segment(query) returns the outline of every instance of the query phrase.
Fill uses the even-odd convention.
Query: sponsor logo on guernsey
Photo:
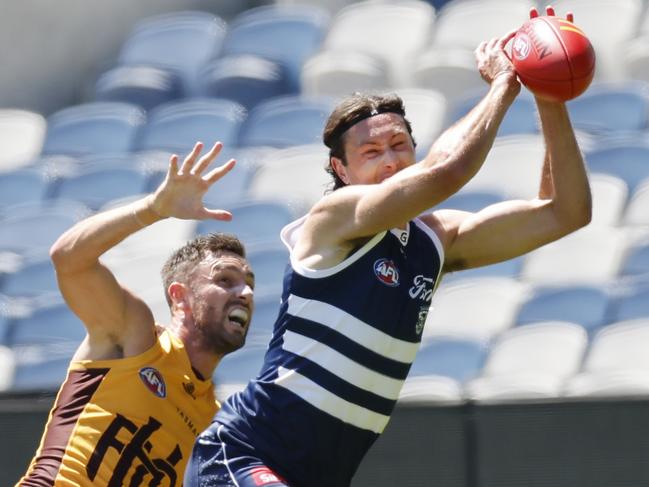
[[[266,466],[261,466],[263,467],[258,467],[251,470],[251,474],[256,486],[263,486],[275,483],[285,482],[283,479]]]
[[[421,334],[424,328],[429,310],[428,306],[422,306],[418,314],[418,319],[415,326],[415,330],[417,335]]]
[[[434,285],[434,279],[421,275],[417,275],[413,280],[413,286],[409,290],[409,294],[412,299],[418,299],[425,302],[431,302],[432,298],[433,291]]]
[[[154,394],[158,397],[162,398],[166,398],[166,386],[162,376],[159,371],[152,367],[145,367],[139,370],[139,374],[141,379],[147,388]]]
[[[394,262],[386,258],[382,258],[375,261],[374,266],[374,272],[377,278],[384,284],[391,287],[399,286],[399,272]]]

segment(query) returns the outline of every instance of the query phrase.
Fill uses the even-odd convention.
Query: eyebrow
[[[254,282],[255,276],[254,272],[248,268],[248,270],[244,270],[246,266],[242,266],[231,263],[225,263],[218,261],[210,266],[210,276],[212,276],[219,271],[226,270],[243,271],[243,272],[247,278],[251,278]]]

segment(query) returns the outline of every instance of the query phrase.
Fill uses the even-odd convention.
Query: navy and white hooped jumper
[[[423,327],[443,263],[443,248],[435,232],[416,218],[403,230],[396,229],[379,233],[338,265],[322,271],[304,268],[293,256],[285,274],[281,308],[261,372],[243,391],[230,397],[216,416],[215,421],[203,435],[215,435],[218,427],[239,451],[248,451],[281,476],[292,486],[348,486],[363,457],[387,424],[420,343]],[[291,249],[303,222],[303,218],[286,227],[282,232],[282,240]],[[200,438],[195,448],[200,449]]]

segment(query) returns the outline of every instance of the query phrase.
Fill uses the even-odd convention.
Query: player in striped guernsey
[[[330,150],[330,169],[336,189],[317,202],[307,215],[286,227],[281,235],[290,252],[279,313],[262,369],[242,392],[230,396],[210,427],[198,437],[185,476],[185,485],[329,487],[348,486],[362,458],[386,426],[418,347],[433,293],[443,273],[511,259],[588,224],[591,211],[589,184],[565,105],[537,100],[547,154],[537,199],[504,202],[475,213],[430,209],[460,189],[480,168],[494,140],[502,118],[521,89],[504,48],[513,33],[483,43],[475,50],[479,71],[490,87],[486,95],[468,115],[440,136],[423,161],[415,164],[415,146],[401,100],[395,95],[352,95],[334,109],[324,129],[324,141]]]

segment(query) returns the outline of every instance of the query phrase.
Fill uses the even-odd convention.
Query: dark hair
[[[398,95],[393,93],[383,94],[369,94],[356,92],[341,101],[333,110],[326,123],[323,134],[323,142],[329,149],[329,160],[325,170],[333,177],[332,191],[346,185],[337,174],[331,163],[331,157],[339,158],[346,166],[347,163],[344,150],[345,134],[349,128],[368,117],[381,113],[395,113],[402,116],[409,134],[415,144],[412,134],[412,128],[410,122],[406,119],[403,101]]]
[[[175,251],[166,261],[161,271],[165,294],[168,304],[171,305],[171,300],[167,291],[171,283],[175,281],[185,283],[187,282],[190,275],[197,265],[210,254],[216,254],[222,252],[230,252],[245,258],[245,248],[239,239],[234,235],[223,233],[212,233],[199,236],[188,242],[182,247]]]

